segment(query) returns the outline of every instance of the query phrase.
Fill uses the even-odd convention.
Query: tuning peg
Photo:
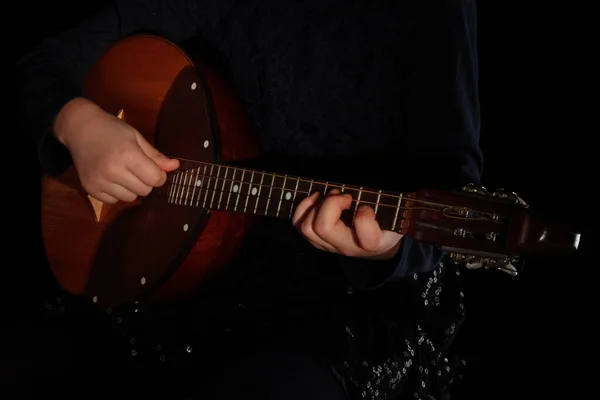
[[[493,195],[491,196],[496,197],[502,199],[506,199],[512,201],[517,205],[526,208],[528,207],[527,203],[519,196],[514,192],[509,192],[504,189],[500,188],[499,188],[491,194]]]
[[[451,253],[450,256],[455,263],[463,264],[466,268],[470,270],[482,268],[489,269],[494,269],[505,272],[512,276],[516,276],[520,273],[513,263],[519,262],[516,257],[505,257],[499,258],[485,257],[456,253]]]
[[[462,190],[466,192],[479,194],[484,195],[489,195],[489,193],[485,187],[478,185],[473,184],[475,183],[470,183],[464,186],[463,185]]]
[[[498,267],[498,269],[502,271],[507,273],[512,276],[517,276],[519,273],[517,269],[511,262],[507,262]]]

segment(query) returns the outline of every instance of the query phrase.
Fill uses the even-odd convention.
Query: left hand
[[[402,235],[391,231],[382,231],[376,219],[374,210],[369,205],[363,205],[359,207],[356,214],[353,228],[349,227],[340,219],[342,211],[350,208],[352,201],[351,194],[341,194],[339,190],[333,188],[322,201],[320,193],[316,192],[306,198],[297,206],[292,219],[294,225],[304,237],[319,249],[351,257],[385,260],[394,257],[400,248]]]

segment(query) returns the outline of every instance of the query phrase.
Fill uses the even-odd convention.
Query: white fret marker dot
[[[198,187],[201,186],[201,181],[199,178],[196,182],[196,186]]]
[[[285,195],[286,200],[290,200],[292,198],[292,194],[291,192],[287,192]]]
[[[195,90],[197,87],[197,83],[195,82],[194,81],[191,85],[191,90]]]
[[[209,146],[209,141],[207,140],[205,140],[203,146],[204,144],[204,148],[208,148]]]
[[[188,224],[184,224],[183,226],[183,230],[186,231],[188,231],[189,227]]]
[[[256,195],[257,193],[257,188],[252,188],[251,193],[252,195]]]
[[[94,302],[92,303],[97,303],[98,299],[98,297],[97,296],[93,296],[92,301]]]
[[[146,281],[146,278],[144,277],[142,277],[140,283],[141,281],[141,285],[145,285]]]
[[[233,192],[236,193],[237,193],[239,189],[238,185],[234,185],[233,188]]]

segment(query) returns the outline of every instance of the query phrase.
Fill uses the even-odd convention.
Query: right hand
[[[147,142],[139,132],[127,123],[106,112],[96,105],[86,99],[74,99],[61,110],[54,125],[54,134],[69,150],[82,185],[89,195],[102,202],[112,204],[118,201],[133,202],[140,196],[146,196],[156,187],[162,186],[166,181],[166,173],[179,168],[179,161],[165,156]]]

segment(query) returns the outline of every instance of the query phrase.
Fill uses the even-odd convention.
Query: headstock
[[[458,191],[424,190],[412,193],[406,200],[404,217],[403,232],[417,240],[438,245],[449,253],[456,262],[464,263],[467,268],[495,268],[516,276],[520,271],[522,257],[536,255],[577,250],[581,234],[533,215],[525,201],[516,194],[500,189],[489,193],[484,187],[468,184]]]

